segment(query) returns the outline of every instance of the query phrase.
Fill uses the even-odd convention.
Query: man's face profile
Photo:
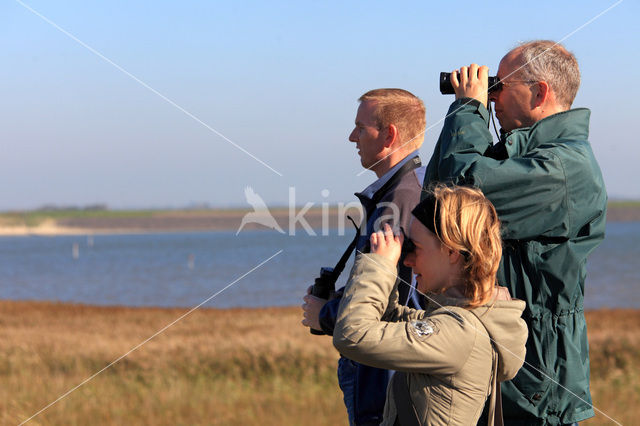
[[[384,156],[382,153],[384,147],[386,132],[378,129],[374,114],[376,105],[375,101],[362,101],[358,109],[355,121],[355,126],[349,137],[349,140],[356,143],[362,166],[375,172],[382,166],[379,162]]]
[[[534,86],[528,82],[524,82],[517,71],[522,65],[522,61],[520,56],[517,51],[512,51],[503,58],[500,63],[497,75],[503,85],[502,89],[490,93],[489,100],[494,102],[496,116],[500,123],[502,129],[506,132],[519,128],[532,126],[536,121],[532,114],[535,107],[534,98]]]

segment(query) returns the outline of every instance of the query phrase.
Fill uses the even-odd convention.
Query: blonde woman
[[[415,248],[404,261],[416,275],[417,288],[429,301],[426,310],[416,310],[398,305],[395,287],[397,265],[404,236],[394,234],[387,224],[384,231],[371,235],[371,253],[358,255],[340,306],[333,341],[341,354],[360,363],[397,371],[388,386],[383,425],[471,425],[477,423],[486,401],[490,397],[489,425],[500,420],[499,382],[512,378],[523,364],[527,331],[525,322],[520,318],[526,303],[510,298],[506,288],[497,286],[495,279],[501,256],[500,224],[495,209],[478,188],[437,186],[412,212],[413,218],[408,235]]]

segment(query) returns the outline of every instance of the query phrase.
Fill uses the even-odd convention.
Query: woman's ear
[[[448,252],[448,256],[449,258],[450,264],[455,264],[459,262],[463,257],[459,251],[447,248]]]

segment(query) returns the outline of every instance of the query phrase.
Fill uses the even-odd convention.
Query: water
[[[627,222],[625,223],[608,223],[604,241],[588,259],[587,268],[588,273],[585,288],[585,308],[590,309],[608,307],[613,308],[617,307],[624,308],[640,308],[640,222]]]
[[[352,236],[308,236],[304,231],[293,237],[269,231],[244,231],[237,236],[232,232],[92,236],[93,241],[85,236],[43,237],[0,237],[0,271],[3,283],[0,289],[0,298],[14,300],[46,300],[103,305],[180,307],[195,306],[234,282],[231,286],[204,305],[214,307],[247,307],[297,305],[322,266],[334,266]],[[281,250],[282,252],[254,271],[248,272]]]
[[[43,300],[103,305],[180,307],[193,307],[222,291],[203,306],[223,308],[299,305],[307,287],[317,275],[321,266],[333,266],[352,237],[348,235],[310,236],[303,231],[292,237],[269,231],[244,231],[237,236],[231,232],[128,235],[43,237],[0,237],[0,271],[2,279],[0,298],[12,300]],[[640,308],[640,270],[635,263],[640,257],[640,222],[626,223],[608,223],[606,239],[589,259],[585,299],[585,308],[618,307]],[[281,250],[283,251],[255,270],[250,271]],[[338,284],[343,283],[349,266]]]

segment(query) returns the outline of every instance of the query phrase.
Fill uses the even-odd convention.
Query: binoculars
[[[441,72],[439,81],[440,91],[443,95],[451,94],[455,93],[452,85],[451,84],[451,73]],[[496,76],[488,76],[488,89],[489,93],[496,91],[501,89],[500,79]]]

